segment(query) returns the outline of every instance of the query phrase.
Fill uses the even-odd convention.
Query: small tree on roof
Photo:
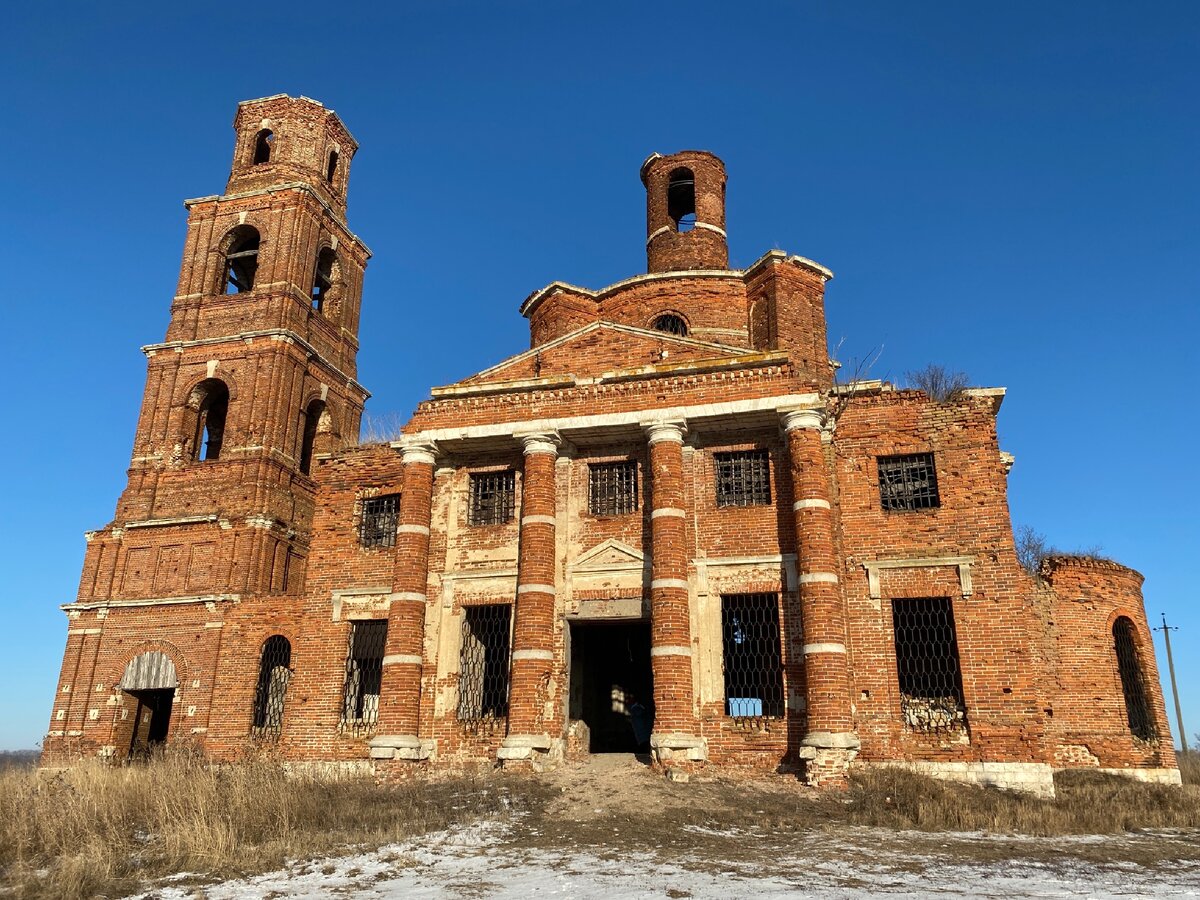
[[[905,377],[912,386],[923,391],[933,400],[938,403],[945,403],[955,399],[969,384],[968,376],[960,371],[952,371],[941,365],[931,363],[921,369],[907,372]]]

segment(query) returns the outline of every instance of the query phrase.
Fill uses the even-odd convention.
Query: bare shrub
[[[968,376],[960,371],[952,371],[940,365],[930,363],[921,369],[907,372],[905,377],[911,386],[923,391],[933,400],[938,403],[944,403],[957,399],[963,390],[969,386]]]
[[[1042,562],[1056,552],[1049,544],[1045,536],[1030,526],[1024,525],[1015,530],[1015,545],[1018,562],[1027,573],[1035,578],[1039,577]]]
[[[1178,754],[1178,762],[1183,783],[1187,785],[1200,785],[1200,753],[1193,751]],[[1194,745],[1200,746],[1200,732],[1194,736]]]
[[[404,421],[400,415],[394,412],[383,413],[379,415],[372,415],[369,411],[363,415],[359,444],[364,445],[384,443],[389,443],[401,438]]]

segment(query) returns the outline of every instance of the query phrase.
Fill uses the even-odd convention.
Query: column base
[[[511,735],[504,739],[497,751],[497,757],[501,764],[507,766],[512,764],[529,763],[536,771],[561,760],[563,752],[562,740],[544,735]]]
[[[656,763],[665,766],[687,762],[701,762],[707,760],[707,746],[704,738],[696,736],[678,733],[661,734],[657,733],[651,736],[650,745]]]
[[[820,788],[844,788],[848,786],[850,765],[859,752],[860,742],[857,734],[853,732],[810,732],[802,739],[798,755],[804,762],[804,780],[809,786]]]
[[[436,742],[431,740],[422,740],[414,735],[377,735],[370,740],[368,744],[370,758],[380,760],[394,759],[412,761],[422,761],[432,758],[436,749]]]

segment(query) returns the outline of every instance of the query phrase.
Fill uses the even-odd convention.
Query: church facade
[[[874,380],[837,384],[826,341],[824,295],[833,273],[808,258],[771,250],[744,270],[728,268],[724,163],[705,151],[650,156],[645,162],[647,272],[595,291],[557,281],[525,299],[531,347],[454,385],[433,388],[394,442],[358,443],[366,390],[355,378],[359,314],[368,249],[346,224],[346,190],[356,142],[336,115],[311,99],[278,95],[238,105],[233,169],[224,194],[189,200],[183,263],[165,341],[144,347],[149,367],[127,483],[111,524],[90,533],[78,597],[67,605],[67,643],[43,758],[49,766],[92,755],[121,761],[162,743],[191,742],[218,760],[267,751],[298,764],[340,766],[397,778],[413,768],[486,760],[539,767],[579,754],[641,751],[666,770],[754,768],[794,772],[814,786],[843,784],[852,766],[902,764],[934,775],[1051,794],[1055,769],[1084,766],[1170,783],[1179,779],[1137,572],[1107,560],[1055,556],[1033,578],[1018,565],[1005,490],[1012,459],[997,444],[1003,388],[967,389],[939,399]]]

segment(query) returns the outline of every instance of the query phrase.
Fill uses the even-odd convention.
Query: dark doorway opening
[[[129,752],[130,758],[144,758],[149,756],[156,747],[164,744],[167,738],[175,690],[171,688],[128,691],[138,701],[135,715],[133,732]]]
[[[632,753],[647,749],[653,721],[652,684],[649,623],[644,621],[623,621],[619,622],[571,622],[570,627],[571,652],[570,691],[570,718],[587,723],[590,736],[589,750],[593,753]]]

